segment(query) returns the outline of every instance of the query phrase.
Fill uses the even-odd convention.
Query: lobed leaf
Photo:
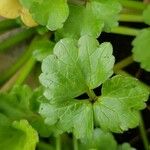
[[[20,0],[23,5],[27,8],[28,8],[34,20],[38,23],[42,25],[47,27],[48,29],[53,31],[54,30],[59,29],[57,28],[62,28],[63,24],[67,18],[69,13],[68,5],[67,4],[67,0],[54,0],[56,1],[50,0],[39,0],[41,1],[33,0]]]
[[[47,99],[51,100],[51,102],[53,102],[76,97],[82,94],[88,90],[97,87],[107,80],[112,74],[114,72],[112,71],[114,62],[114,58],[112,54],[112,48],[111,44],[107,43],[104,43],[100,45],[98,44],[97,40],[91,37],[87,36],[83,36],[83,38],[82,36],[77,44],[77,41],[69,38],[66,38],[59,41],[54,48],[54,55],[49,56],[43,61],[42,66],[42,72],[43,72],[40,77],[40,81],[46,88],[45,93],[44,93]]]
[[[121,9],[121,7],[119,3],[115,1],[110,0],[104,1],[94,0],[89,2],[88,3],[87,1],[86,6],[81,6],[69,5],[69,9],[70,11],[69,16],[65,23],[63,28],[57,31],[56,35],[57,39],[59,39],[65,37],[73,37],[78,38],[81,36],[88,35],[96,37],[98,37],[102,31],[102,30],[106,31],[110,31],[112,27],[114,27],[118,25],[118,15]]]
[[[112,54],[112,46],[108,43],[104,43],[100,45],[98,43],[93,37],[86,36],[82,36],[77,43],[76,39],[66,38],[59,41],[54,48],[54,54],[49,56],[43,61],[42,66],[42,73],[40,76],[40,81],[45,88],[44,94],[48,100],[47,102],[42,102],[40,108],[40,114],[45,118],[45,122],[49,125],[53,125],[61,132],[74,132],[77,138],[83,138],[92,134],[93,125],[99,126],[105,130],[114,132],[119,133],[135,127],[139,124],[139,110],[145,109],[145,101],[147,101],[149,94],[148,90],[135,79],[130,77],[120,76],[116,76],[108,80],[108,78],[112,75],[113,71],[114,58]],[[89,91],[101,85],[102,83],[102,92],[101,97],[99,93],[98,97],[95,102],[90,102],[91,98],[85,100],[81,99],[77,100],[79,95],[86,93],[90,96]],[[79,122],[83,121],[80,125],[76,124],[78,119]]]
[[[36,145],[38,141],[38,135],[36,131],[32,128],[26,120],[23,120],[19,121],[14,121],[12,124],[7,122],[7,121],[4,123],[2,125],[0,121],[0,149],[7,150],[35,150]],[[1,114],[0,116],[1,118]]]
[[[146,69],[144,70],[150,71],[150,62],[149,64],[150,56],[150,43],[149,45],[150,41],[150,29],[143,29],[137,36],[132,43],[133,47],[132,51],[134,60],[140,63],[141,64],[141,68]]]
[[[89,150],[93,149],[94,150],[101,150],[99,149],[106,150],[110,150],[111,147],[111,150],[117,150],[117,144],[112,134],[108,132],[106,132],[100,129],[101,128],[97,128],[93,130],[93,135],[92,137],[88,139],[88,138],[81,139],[81,141],[79,145],[79,150],[83,150],[84,149]]]
[[[102,87],[102,94],[99,98],[94,104],[94,114],[96,123],[99,124],[102,129],[110,131],[119,133],[128,130],[129,128],[133,128],[136,127],[139,123],[139,110],[140,110],[144,109],[146,105],[145,102],[147,99],[148,101],[149,91],[135,79],[134,78],[121,76],[118,75],[105,82]]]
[[[146,6],[148,7],[143,11],[143,18],[146,24],[150,25],[150,14],[149,16],[150,12],[150,5]]]

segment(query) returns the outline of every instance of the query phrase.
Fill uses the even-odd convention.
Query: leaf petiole
[[[77,138],[73,135],[73,144],[74,150],[78,150],[78,142]]]
[[[139,33],[140,29],[131,28],[122,26],[120,26],[118,27],[112,28],[111,33],[118,34],[128,35],[131,36],[135,36]]]
[[[2,33],[8,30],[9,30],[16,28],[21,26],[17,23],[16,24],[16,20],[6,19],[1,21],[0,22],[0,33]]]
[[[134,9],[143,10],[144,10],[147,6],[148,5],[142,2],[137,1],[125,0],[119,0],[119,1],[122,5],[122,6]]]
[[[9,48],[27,39],[32,36],[35,32],[35,30],[33,29],[28,29],[26,30],[25,28],[24,30],[6,39],[0,42],[0,53],[3,52]]]
[[[126,22],[144,22],[143,17],[142,15],[130,14],[120,14],[119,19],[119,21]]]
[[[61,150],[61,136],[59,134],[56,138],[56,150]]]
[[[13,86],[15,84],[20,84],[18,85],[22,84],[29,74],[33,68],[35,64],[36,61],[35,60],[33,57],[31,57],[24,66],[13,75],[11,79],[10,77],[10,81],[9,79],[8,82],[5,83],[0,90],[0,92],[2,92],[10,90]]]
[[[87,92],[86,92],[90,99],[90,101],[96,101],[97,99],[97,97],[93,90],[89,89],[88,88]]]

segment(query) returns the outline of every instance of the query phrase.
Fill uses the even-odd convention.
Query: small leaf
[[[57,28],[62,28],[63,24],[67,18],[69,13],[68,9],[67,0],[54,0],[56,1],[50,0],[43,0],[37,1],[33,0],[25,2],[25,0],[22,0],[26,7],[29,7],[29,10],[33,17],[35,21],[42,25],[47,27],[48,29],[53,31],[54,30],[59,29]]]
[[[133,47],[134,46],[132,50],[134,60],[138,62],[140,62],[141,66],[141,68],[146,69],[144,70],[150,71],[150,62],[149,64],[150,58],[150,29],[145,29],[141,31],[137,36],[132,43]]]
[[[80,6],[70,5],[69,7],[70,13],[68,18],[64,25],[64,27],[56,32],[56,39],[59,39],[65,37],[74,37],[78,39],[80,36],[87,35],[94,36],[95,38],[99,36],[103,29],[105,31],[110,31],[111,28],[117,26],[118,24],[118,15],[121,9],[121,5],[118,2],[110,0],[104,1],[94,0],[89,2],[88,3],[87,1],[86,6]]]
[[[137,150],[129,145],[131,144],[126,143],[124,143],[118,147],[118,150]]]
[[[150,25],[150,5],[146,6],[148,7],[143,11],[143,17],[146,24]]]
[[[107,43],[102,43],[104,44],[99,45],[96,39],[88,36],[84,36],[80,38],[79,43],[75,40],[68,38],[63,39],[61,40],[55,45],[54,50],[54,55],[50,55],[45,59],[44,60],[42,64],[42,72],[43,72],[40,77],[40,81],[46,89],[44,95],[45,95],[47,99],[51,100],[51,102],[62,101],[67,98],[73,98],[78,96],[84,93],[88,90],[99,86],[111,76],[113,72],[114,58],[112,54],[112,48],[111,44]]]
[[[102,90],[102,94],[99,98],[94,105],[94,114],[97,125],[98,123],[102,129],[110,131],[119,133],[135,127],[139,124],[139,110],[144,109],[146,105],[145,106],[145,101],[148,101],[149,91],[135,79],[130,77],[116,76],[111,79],[107,81],[103,84]]]
[[[36,144],[38,141],[38,135],[36,131],[32,128],[26,120],[22,120],[20,121],[14,121],[10,126],[8,123],[4,125],[3,123],[3,126],[0,122],[0,149],[5,150],[35,150]]]
[[[3,16],[4,17],[13,19],[18,17],[20,15],[20,11],[22,8],[19,2],[17,1],[19,0],[0,0],[0,16]]]
[[[101,130],[102,129],[97,128],[92,132],[94,132],[92,138],[88,139],[86,138],[81,140],[81,142],[79,146],[79,149],[82,150],[84,149],[89,150],[110,150],[111,147],[111,150],[116,150],[117,148],[117,144],[112,134]]]
[[[57,38],[69,37],[73,37],[78,38],[81,36],[86,35],[90,35],[96,37],[98,37],[100,34],[104,25],[102,20],[100,18],[97,12],[98,10],[96,9],[99,9],[97,5],[99,4],[96,2],[90,2],[92,3],[87,3],[86,7],[82,6],[80,6],[70,5],[69,10],[70,8],[70,13],[68,18],[66,22],[65,23],[63,28],[59,30],[58,31],[56,34]],[[82,24],[81,22],[82,19]]]
[[[29,27],[33,27],[38,25],[33,19],[30,13],[29,14],[29,10],[23,7],[21,11],[20,10],[20,15],[21,19],[25,25]]]

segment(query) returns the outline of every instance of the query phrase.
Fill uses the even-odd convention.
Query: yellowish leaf
[[[23,7],[20,14],[21,18],[21,19],[24,23],[26,25],[29,27],[32,27],[37,26],[37,23],[33,20],[31,15],[28,10],[29,9],[27,9]]]
[[[19,15],[22,8],[22,7],[19,2],[18,0],[0,0],[0,16],[1,16],[12,19],[15,18],[17,18]]]

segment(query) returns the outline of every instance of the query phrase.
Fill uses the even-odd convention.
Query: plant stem
[[[141,113],[140,114],[140,122],[139,126],[140,132],[143,142],[145,150],[149,150],[149,143],[146,133],[144,125],[144,123]]]
[[[148,5],[142,2],[137,1],[125,0],[119,0],[119,1],[122,5],[122,6],[134,9],[143,10],[144,10],[147,6]]]
[[[35,60],[32,56],[27,62],[21,69],[16,72],[17,73],[13,75],[11,79],[10,77],[10,80],[7,82],[6,83],[1,89],[0,92],[2,92],[10,90],[13,86],[15,84],[22,84],[27,77],[34,66],[36,61]]]
[[[33,29],[27,29],[26,31],[26,29],[18,33],[17,34],[10,37],[0,42],[0,53],[13,46],[19,43],[32,36],[35,32],[35,30]]]
[[[1,21],[0,22],[0,33],[2,33],[8,30],[19,27],[20,25],[16,23],[16,20],[6,19]]]
[[[127,27],[119,26],[120,27],[116,27],[111,30],[111,33],[120,34],[132,36],[135,36],[139,33],[140,29],[131,28]]]
[[[32,56],[25,65],[25,67],[24,65],[21,69],[21,72],[17,79],[15,83],[18,84],[22,84],[29,74],[33,68],[36,62],[34,58]]]
[[[78,150],[78,141],[74,135],[73,137],[73,144],[74,150]]]
[[[128,14],[120,14],[119,19],[119,21],[126,22],[143,22],[143,16],[142,15]]]
[[[61,150],[61,136],[59,134],[56,138],[56,150]]]
[[[10,78],[10,76],[11,76],[25,63],[32,54],[33,48],[32,50],[29,46],[26,51],[25,49],[25,52],[21,55],[23,56],[19,57],[19,59],[6,70],[1,74],[0,75],[0,84],[4,83],[6,80]]]
[[[88,88],[87,92],[86,92],[89,97],[91,101],[96,101],[97,97],[93,90],[89,89]]]
[[[122,60],[116,64],[115,63],[114,70],[119,70],[125,67],[126,67],[132,63],[133,63],[133,59],[132,56],[130,56]]]

